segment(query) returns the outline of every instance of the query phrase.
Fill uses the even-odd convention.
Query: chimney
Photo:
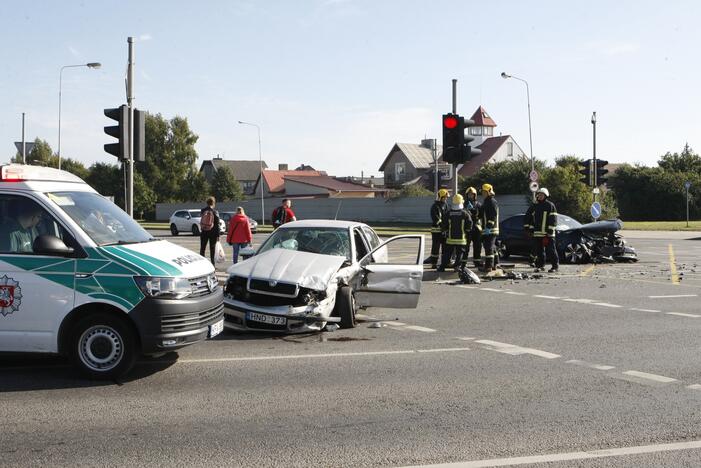
[[[433,149],[433,145],[434,141],[433,139],[425,139],[421,140],[421,146],[428,149]]]
[[[284,171],[288,170],[288,164],[279,164],[278,166],[278,170],[283,171],[284,169]]]

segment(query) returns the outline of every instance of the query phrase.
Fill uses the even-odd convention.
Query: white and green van
[[[59,353],[70,357],[79,368],[92,378],[112,379],[127,372],[140,354],[153,355],[160,354],[215,336],[223,329],[223,292],[217,281],[213,265],[203,257],[167,241],[155,239],[123,211],[73,174],[51,168],[11,164],[0,166],[0,352],[23,353]]]

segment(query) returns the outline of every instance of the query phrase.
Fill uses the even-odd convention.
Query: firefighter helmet
[[[449,192],[445,189],[443,188],[439,190],[438,190],[437,194],[439,199],[447,198],[449,196]]]
[[[486,183],[482,185],[482,191],[492,194],[494,193],[492,184]]]
[[[537,190],[536,194],[544,194],[546,198],[550,196],[549,193],[548,189],[544,187],[542,187]]]
[[[470,194],[471,193],[476,195],[477,193],[476,189],[473,187],[468,187],[466,190],[466,194]]]
[[[462,196],[463,195],[457,194],[453,196],[452,200],[452,204],[455,205],[462,205],[464,201],[464,200]]]

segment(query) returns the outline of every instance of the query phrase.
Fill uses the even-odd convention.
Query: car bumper
[[[300,333],[323,330],[327,322],[340,322],[340,318],[331,316],[335,303],[335,295],[314,305],[296,307],[288,306],[260,306],[235,300],[225,296],[224,303],[224,328],[242,331],[259,331],[285,333]],[[285,324],[276,324],[258,321],[250,319],[251,313],[271,319],[284,319]]]
[[[221,287],[214,292],[198,298],[177,300],[169,299],[145,298],[129,314],[137,325],[143,354],[154,354],[177,349],[207,339],[212,331],[212,326],[218,325],[223,319],[223,291]]]

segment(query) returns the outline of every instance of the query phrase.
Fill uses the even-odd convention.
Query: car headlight
[[[159,277],[139,276],[134,278],[136,283],[144,295],[151,297],[179,299],[189,296],[192,292],[191,286],[187,278]]]

